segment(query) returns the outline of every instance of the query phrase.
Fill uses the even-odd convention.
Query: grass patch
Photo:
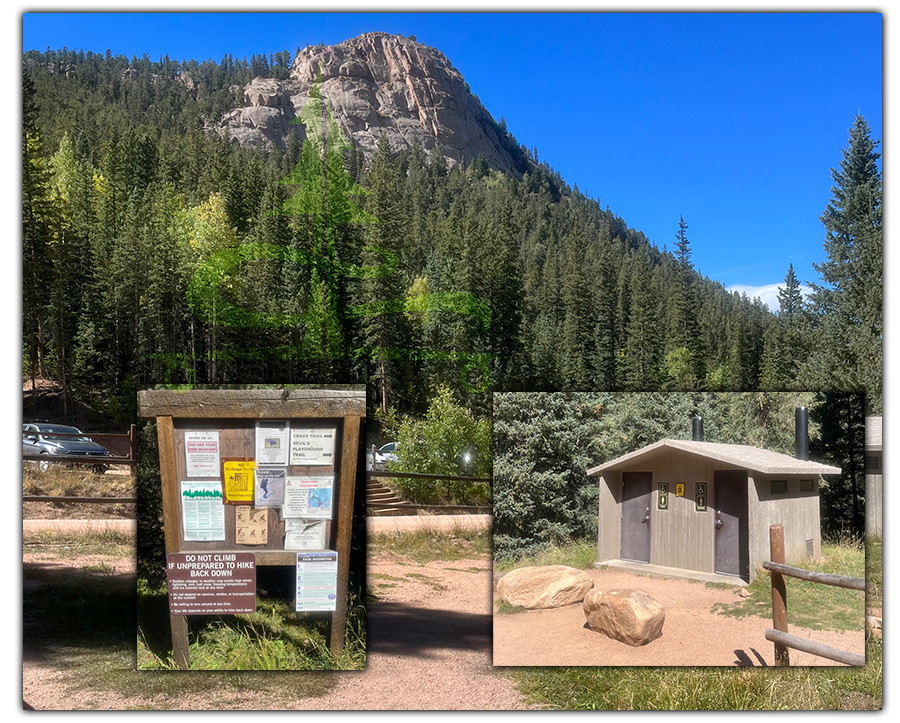
[[[597,559],[596,541],[574,541],[550,547],[534,554],[513,558],[505,558],[494,561],[494,571],[499,572],[507,572],[518,567],[531,566],[563,565],[582,570],[592,568]]]
[[[350,599],[343,651],[335,657],[327,646],[327,615],[299,615],[294,612],[292,601],[276,595],[257,594],[257,612],[242,615],[209,617],[195,616],[188,619],[189,664],[191,670],[248,671],[253,670],[279,671],[346,670],[360,670],[365,668],[365,608],[354,596]],[[168,605],[165,586],[152,586],[143,581],[139,586],[139,604],[138,665],[141,670],[177,670],[172,656],[168,617]]]
[[[873,537],[866,540],[865,548],[866,591],[866,606],[880,609],[883,605],[883,572],[882,539]]]
[[[495,613],[499,615],[516,614],[527,612],[527,609],[521,606],[513,605],[501,599],[496,601],[495,602]]]
[[[850,590],[786,577],[788,624],[815,630],[829,630],[844,631],[861,629],[864,624],[865,595],[862,591]],[[822,558],[819,562],[808,560],[795,566],[809,570],[861,578],[865,576],[866,559],[861,544],[851,541],[840,541],[822,544]],[[712,608],[713,612],[736,618],[751,616],[771,618],[771,579],[769,573],[763,570],[747,588],[751,596],[734,603],[719,603]]]
[[[407,556],[420,565],[439,560],[449,562],[482,557],[490,554],[490,530],[474,530],[458,528],[450,531],[440,531],[422,530],[410,532],[370,534],[367,539],[367,549],[370,554],[388,553]]]
[[[606,668],[579,667],[507,669],[507,674],[531,703],[550,709],[571,710],[847,710],[880,709],[882,701],[882,644],[878,639],[870,639],[867,644],[867,665],[862,667],[794,668]]]
[[[428,576],[416,573],[410,573],[404,577],[426,584],[437,591],[442,591],[447,589],[446,586],[428,577]]]
[[[51,496],[94,497],[134,497],[136,492],[134,475],[102,474],[89,470],[69,469],[53,466],[43,473],[35,466],[23,463],[23,494],[29,496],[47,495]]]
[[[134,556],[135,552],[134,534],[113,530],[81,532],[42,530],[27,533],[23,537],[23,553],[48,553],[61,556],[76,555],[105,555],[115,557]]]

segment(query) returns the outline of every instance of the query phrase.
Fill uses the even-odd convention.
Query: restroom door
[[[652,485],[652,472],[622,472],[622,504],[620,554],[621,560],[649,563],[650,559],[650,512]]]
[[[714,473],[716,516],[714,516],[715,532],[715,572],[748,579],[749,569],[748,478],[746,470],[719,470]]]

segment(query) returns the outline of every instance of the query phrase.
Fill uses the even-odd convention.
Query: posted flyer
[[[255,483],[255,504],[259,507],[274,507],[281,506],[284,501],[285,480],[286,472],[285,468],[257,468]]]
[[[235,540],[236,544],[253,545],[265,545],[268,541],[268,509],[256,510],[249,506],[237,506],[235,510]]]
[[[327,551],[325,552],[302,552],[297,555],[297,588],[296,611],[336,611],[337,571],[337,551]]]
[[[181,498],[184,541],[210,541],[225,540],[225,533],[223,495],[220,481],[181,481]]]
[[[292,428],[290,432],[290,465],[334,465],[334,454],[336,430],[331,429]]]
[[[222,460],[222,486],[225,504],[251,504],[254,500],[254,477],[255,463],[253,459],[245,458],[227,458]]]
[[[202,431],[188,430],[184,432],[186,476],[191,477],[219,477],[220,471],[219,446],[219,431]]]
[[[332,519],[332,500],[333,476],[290,476],[286,478],[284,503],[282,508],[283,518]]]
[[[289,550],[324,550],[326,546],[326,520],[285,519],[285,538],[284,549]]]
[[[258,466],[275,465],[285,466],[288,462],[289,426],[287,421],[260,420],[256,424],[256,462]]]

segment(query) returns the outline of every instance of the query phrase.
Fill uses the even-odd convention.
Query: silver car
[[[54,455],[97,457],[110,457],[110,451],[92,440],[78,429],[67,425],[40,423],[24,423],[23,428],[23,454],[47,456],[47,459],[38,462],[39,469],[44,472],[48,469],[51,462],[50,457]],[[109,466],[105,464],[86,464],[85,467],[91,468],[98,472],[105,472]]]

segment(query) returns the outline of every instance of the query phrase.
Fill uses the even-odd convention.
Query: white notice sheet
[[[284,494],[284,500],[282,512],[284,518],[324,519],[332,519],[332,500],[333,476],[288,476],[285,481]]]
[[[285,466],[288,462],[289,426],[287,421],[261,420],[256,423],[256,465],[261,466],[268,465]]]
[[[292,428],[290,435],[290,465],[334,465],[334,454],[336,429],[329,429]]]
[[[285,519],[285,538],[284,549],[289,550],[324,550],[326,546],[326,520],[319,520]]]
[[[220,477],[219,436],[219,431],[207,431],[187,430],[184,432],[186,473],[187,477]]]
[[[204,541],[225,540],[224,506],[221,482],[217,481],[181,481],[181,508],[185,541]]]
[[[336,611],[337,570],[337,551],[327,551],[325,552],[301,552],[297,554],[297,588],[296,611]]]

